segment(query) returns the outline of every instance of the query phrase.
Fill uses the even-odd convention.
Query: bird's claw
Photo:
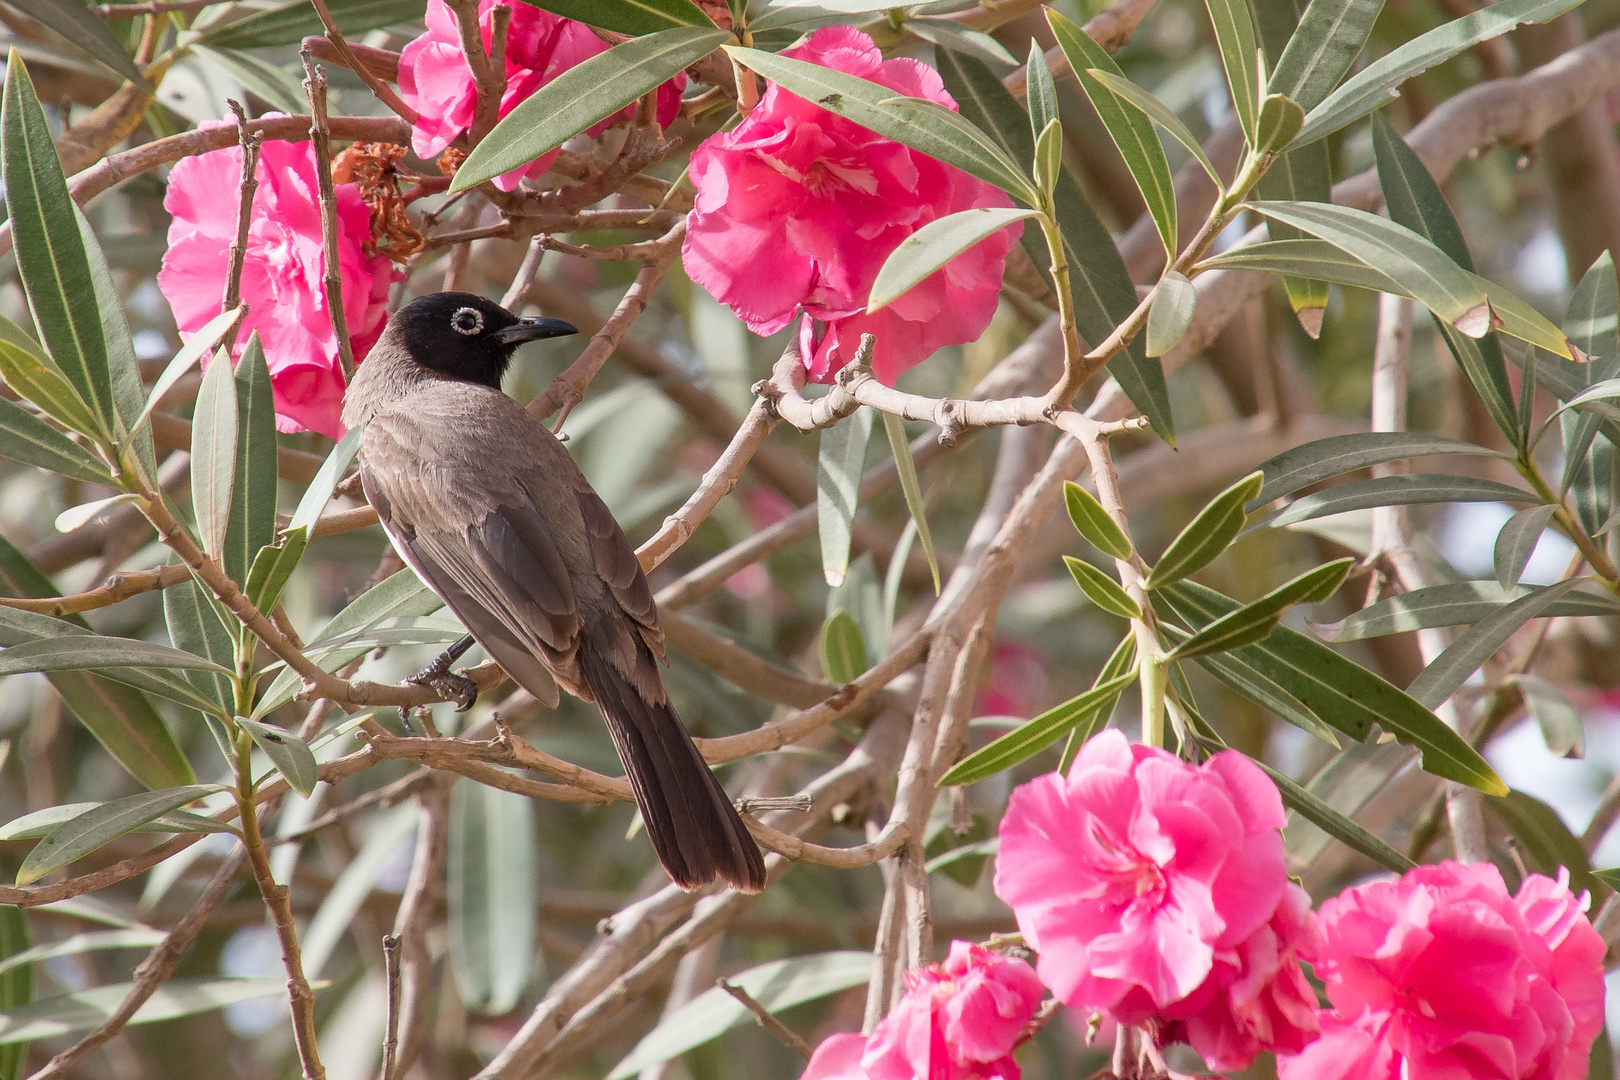
[[[480,693],[477,683],[464,676],[437,669],[439,665],[433,664],[405,680],[409,684],[427,687],[440,694],[446,699],[456,703],[458,712],[465,713],[473,707]]]

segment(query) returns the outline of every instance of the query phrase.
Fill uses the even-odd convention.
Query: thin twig
[[[433,784],[417,795],[420,814],[415,851],[409,877],[396,915],[392,937],[403,944],[396,977],[402,988],[398,998],[399,1044],[396,1067],[398,1075],[409,1073],[426,1040],[432,979],[432,964],[427,939],[437,909],[438,893],[444,874],[449,829],[450,777],[438,776]],[[392,1080],[392,1074],[385,1072],[381,1080]]]
[[[184,565],[168,564],[151,570],[115,574],[94,590],[66,596],[35,599],[0,597],[0,606],[56,617],[61,617],[110,606],[146,592],[164,589],[191,579],[190,571]]]
[[[478,0],[448,0],[456,18],[462,52],[477,89],[474,118],[468,137],[468,148],[474,147],[495,124],[499,106],[507,84],[505,65],[506,31],[512,11],[506,4],[497,4],[491,10],[492,29],[490,50],[486,53],[481,34]]]
[[[547,236],[540,234],[532,238],[519,267],[501,300],[501,305],[509,310],[514,309],[521,303],[539,269],[546,247]]]
[[[414,125],[418,119],[418,113],[403,101],[396,92],[373,73],[356,57],[352,48],[339,28],[325,0],[312,0],[328,39],[343,59],[344,66],[355,72],[379,100],[408,123]],[[304,51],[306,71],[310,68],[307,46]],[[324,94],[323,90],[323,105],[318,111],[324,115]]]
[[[104,4],[98,6],[97,11],[104,19],[124,19],[175,12],[184,13],[196,11],[225,2],[227,0],[154,0],[154,2],[126,4]]]
[[[754,1015],[762,1027],[771,1033],[803,1059],[808,1061],[814,1052],[808,1042],[766,1009],[744,988],[721,977],[715,985],[727,993]]]
[[[229,266],[221,310],[229,311],[239,306],[241,281],[252,218],[252,210],[258,184],[256,172],[262,137],[249,129],[247,116],[241,104],[233,99],[227,102],[237,119],[239,141],[242,158],[236,233],[229,250]],[[231,333],[228,340],[234,342],[235,334]]]
[[[327,310],[337,340],[339,364],[345,384],[353,380],[356,365],[342,297],[342,279],[338,241],[335,193],[331,173],[330,135],[327,113],[327,82],[324,70],[315,64],[307,49],[302,54],[306,77],[304,84],[311,106],[310,136],[314,146],[322,225],[324,260],[323,286]],[[318,9],[325,7],[321,0],[316,0]]]
[[[396,1074],[396,1059],[400,1018],[401,985],[400,960],[401,938],[393,933],[382,938],[387,996],[386,1009],[385,1033],[380,1080],[393,1080]]]

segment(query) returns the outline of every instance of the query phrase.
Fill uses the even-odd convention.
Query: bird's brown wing
[[[636,554],[607,506],[581,475],[573,486],[586,531],[587,541],[599,575],[608,585],[619,606],[634,623],[641,638],[660,661],[667,663],[663,632],[659,623],[655,601]]]

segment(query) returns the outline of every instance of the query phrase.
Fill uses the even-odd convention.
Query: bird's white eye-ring
[[[477,334],[483,329],[484,321],[483,314],[473,307],[462,307],[455,312],[451,321],[452,328],[457,332],[463,335],[470,336]]]

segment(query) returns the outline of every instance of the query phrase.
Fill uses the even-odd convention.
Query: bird
[[[634,549],[561,440],[502,390],[502,380],[520,344],[579,332],[561,319],[519,316],[475,293],[443,292],[417,297],[392,315],[345,392],[344,426],[362,430],[358,454],[360,483],[398,554],[444,602],[489,656],[524,689],[549,707],[558,704],[559,686],[600,706],[656,853],[672,880],[689,891],[721,878],[734,888],[757,893],[767,883],[763,856],[739,814],[694,745],[665,692],[658,665],[667,661],[656,605]],[[453,649],[418,677],[455,685]]]

